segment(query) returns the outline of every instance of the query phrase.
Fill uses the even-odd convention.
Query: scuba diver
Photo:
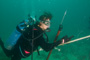
[[[11,60],[21,60],[21,58],[25,58],[31,55],[32,53],[33,55],[33,53],[36,49],[37,51],[39,46],[47,52],[53,49],[53,48],[58,46],[59,44],[64,43],[70,41],[72,37],[68,38],[69,37],[65,36],[61,39],[60,40],[53,43],[50,43],[46,42],[44,36],[43,36],[45,32],[50,31],[50,21],[52,18],[52,14],[50,13],[45,12],[44,14],[39,17],[39,19],[40,21],[35,23],[34,25],[27,24],[30,25],[24,29],[26,30],[22,31],[23,30],[19,29],[19,26],[17,26],[17,30],[21,33],[20,37],[18,38],[16,43],[14,45],[12,49],[10,49],[10,50],[5,48],[5,45],[1,39],[0,37],[0,45],[7,56],[11,58]],[[60,30],[62,30],[62,26],[61,25]]]

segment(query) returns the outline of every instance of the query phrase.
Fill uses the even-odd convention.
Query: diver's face
[[[47,30],[45,29],[50,28],[50,19],[48,18],[46,19],[45,17],[45,20],[40,21],[40,23],[39,27],[43,28],[41,29],[43,30]]]
[[[41,22],[40,21],[40,26],[42,30],[46,30],[48,27],[48,26]]]
[[[49,29],[50,25],[50,19],[49,18],[42,21],[41,22],[48,26]]]

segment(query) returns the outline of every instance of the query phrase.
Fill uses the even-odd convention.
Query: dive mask
[[[49,29],[50,27],[50,20],[46,20],[44,21],[40,21],[43,23],[47,26],[48,26]]]

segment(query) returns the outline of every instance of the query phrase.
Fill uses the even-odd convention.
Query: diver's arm
[[[43,40],[39,40],[39,43],[42,48],[46,51],[47,51],[47,52],[51,50],[55,47],[62,43],[62,41],[60,40],[54,43],[49,43],[45,42],[44,38],[41,39]]]

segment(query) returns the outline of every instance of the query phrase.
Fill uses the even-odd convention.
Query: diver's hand
[[[63,27],[60,23],[59,29],[60,31],[64,28]]]
[[[62,43],[64,43],[70,41],[74,36],[73,35],[70,37],[68,37],[67,35],[62,38]]]
[[[65,41],[66,40],[62,39],[62,43],[65,43]]]
[[[74,36],[68,37],[67,35],[65,36],[58,41],[55,41],[55,43],[53,43],[55,47],[59,45],[60,44],[65,43],[71,40],[71,38],[75,37]]]

